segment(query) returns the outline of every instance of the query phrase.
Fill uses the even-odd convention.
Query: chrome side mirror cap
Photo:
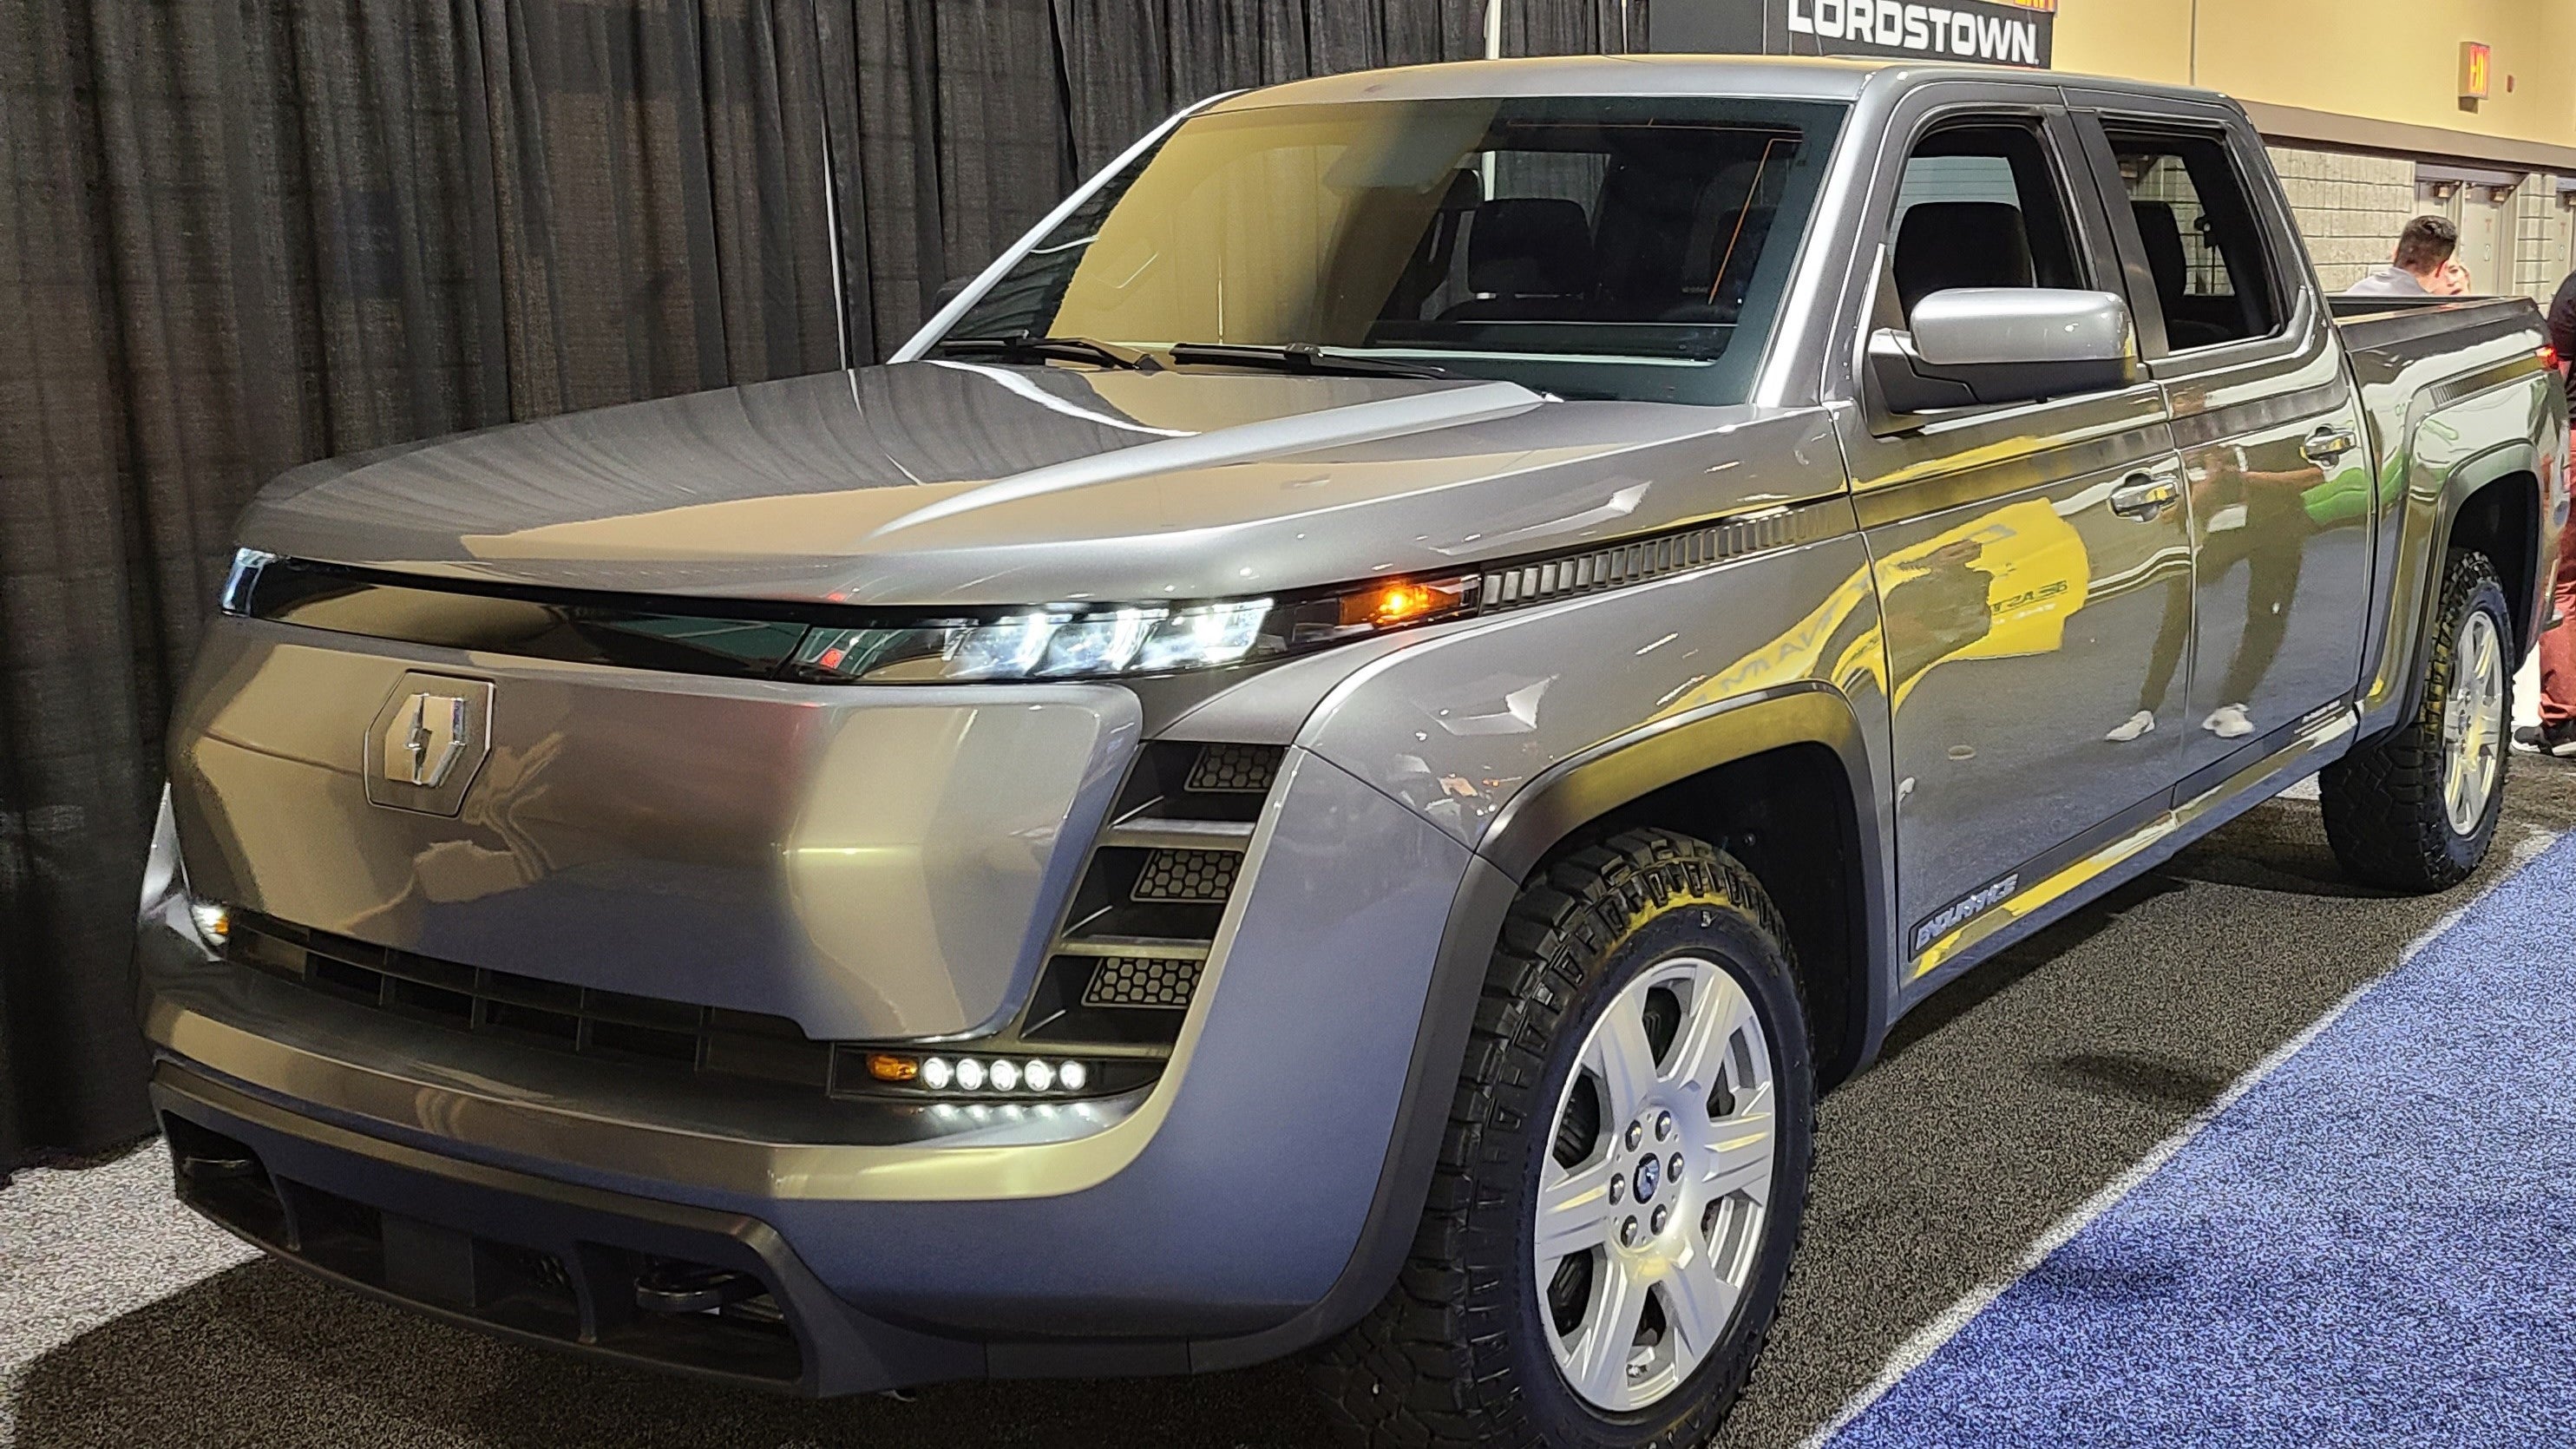
[[[1962,288],[1933,293],[1915,304],[1909,333],[1884,328],[1870,338],[1868,366],[1883,406],[1895,415],[2035,401],[2122,389],[2139,379],[2139,361],[2133,320],[2124,298],[2109,292],[2027,288]]]

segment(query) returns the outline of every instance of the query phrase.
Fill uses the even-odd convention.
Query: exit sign
[[[2476,42],[2463,42],[2460,49],[2459,98],[2465,102],[2486,100],[2491,96],[2492,59],[2491,46]]]

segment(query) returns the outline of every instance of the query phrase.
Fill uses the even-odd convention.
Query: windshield
[[[1724,99],[1538,97],[1289,105],[1222,111],[1190,119],[1103,187],[1021,259],[945,334],[949,337],[1071,336],[1159,351],[1181,343],[1318,347],[1327,353],[1421,361],[1461,375],[1504,378],[1569,396],[1722,403],[1744,400],[1843,110],[1830,104]]]

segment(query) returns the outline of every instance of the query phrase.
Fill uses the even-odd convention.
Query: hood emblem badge
[[[364,783],[368,800],[380,806],[454,817],[490,749],[493,684],[487,681],[416,672],[402,674],[371,722],[364,743]]]
[[[383,776],[394,783],[432,789],[442,785],[472,738],[467,699],[461,696],[424,692],[411,695],[388,731],[383,754]]]

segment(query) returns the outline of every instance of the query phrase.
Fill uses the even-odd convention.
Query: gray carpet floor
[[[2480,881],[2439,899],[2385,898],[2344,881],[2327,851],[2312,799],[2268,804],[2143,880],[1968,976],[1906,1021],[1882,1064],[1828,1101],[1805,1249],[1770,1349],[1721,1444],[1784,1447],[1825,1422],[1917,1329],[1971,1290],[2008,1274],[2030,1244],[2357,987],[2388,972],[2411,944],[2576,822],[2576,768],[2519,759],[2497,852]],[[0,1440],[27,1446],[742,1446],[760,1449],[1152,1445],[1303,1449],[1326,1438],[1291,1366],[1190,1380],[941,1386],[918,1395],[816,1404],[761,1397],[592,1366],[429,1323],[315,1283],[247,1251],[173,1207],[157,1146],[102,1164],[28,1171],[0,1195]],[[2564,960],[2568,942],[2530,942],[2536,960]]]

